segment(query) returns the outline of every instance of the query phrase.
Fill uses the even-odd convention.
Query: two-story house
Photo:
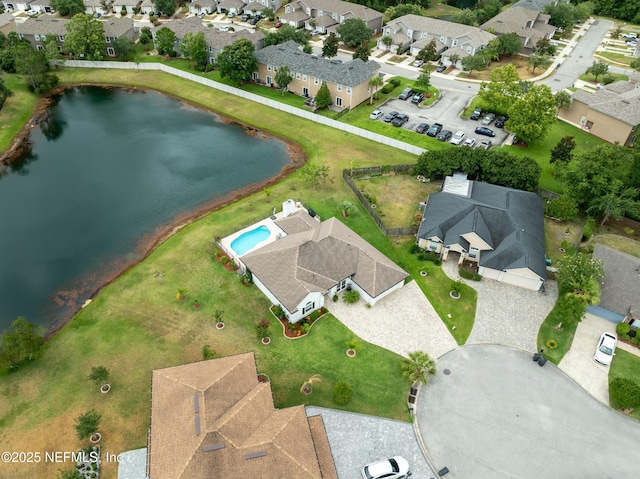
[[[434,40],[436,44],[436,52],[442,56],[443,64],[447,65],[451,64],[450,57],[456,53],[459,60],[466,56],[475,54],[487,46],[491,40],[497,37],[492,34],[475,27],[412,14],[408,14],[393,20],[384,26],[382,37],[378,41],[378,47],[383,50],[388,48],[393,51],[403,50],[409,47],[411,54],[415,55],[430,42]],[[382,39],[386,36],[390,36],[392,40],[391,46],[387,47]]]
[[[253,12],[261,14],[265,8],[269,8],[274,12],[278,10],[282,5],[282,0],[221,0],[217,5],[217,11],[220,13],[232,13],[239,14],[243,12]]]
[[[258,64],[258,71],[254,73],[253,80],[259,83],[275,87],[275,76],[278,69],[286,65],[290,72],[292,79],[288,86],[288,91],[306,97],[315,97],[323,82],[327,84],[334,106],[338,108],[353,108],[368,99],[370,95],[368,83],[371,78],[379,74],[380,65],[373,61],[364,62],[359,58],[346,63],[339,63],[315,55],[307,54],[301,51],[299,45],[291,40],[283,44],[268,46],[255,53]]]
[[[550,16],[547,14],[521,7],[513,7],[503,11],[479,27],[480,29],[499,35],[514,33],[518,35],[523,45],[521,53],[526,55],[534,53],[537,43],[544,38],[551,40],[556,31],[556,27],[549,24]]]
[[[103,15],[111,8],[111,0],[103,1],[105,0],[83,0],[85,7],[85,13],[92,15],[96,13]]]
[[[247,39],[251,41],[257,51],[262,48],[264,44],[264,33],[257,30],[240,29],[236,31],[222,31],[216,28],[208,27],[204,26],[198,17],[190,17],[184,19],[172,21],[156,27],[151,31],[155,39],[156,32],[163,28],[167,28],[174,32],[176,37],[174,49],[178,55],[182,55],[181,46],[182,40],[187,33],[192,33],[203,32],[205,37],[207,57],[207,62],[213,65],[224,47],[232,44],[239,39]]]
[[[308,30],[315,31],[323,34],[332,32],[336,32],[337,27],[347,19],[356,18],[363,20],[374,36],[382,30],[383,14],[375,10],[359,4],[336,0],[296,0],[284,6],[284,13],[279,14],[281,21],[297,28],[304,27]]]

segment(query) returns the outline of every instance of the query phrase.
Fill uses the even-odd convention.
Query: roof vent
[[[201,451],[205,452],[209,452],[219,450],[225,448],[225,447],[224,443],[214,443],[216,444],[204,445]]]
[[[247,460],[260,457],[266,456],[266,452],[264,451],[258,451],[256,452],[250,453],[245,455],[244,458]]]
[[[197,415],[199,412],[199,396],[198,394],[194,394],[194,411]]]
[[[195,426],[196,436],[199,436],[201,431],[200,422],[200,416],[198,415],[196,416],[195,417]]]

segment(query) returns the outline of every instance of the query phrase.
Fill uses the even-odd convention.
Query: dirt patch
[[[505,57],[499,61],[495,61],[490,64],[488,68],[482,71],[474,71],[471,73],[463,72],[459,74],[459,78],[463,78],[486,81],[490,80],[490,73],[492,69],[510,64],[514,65],[521,80],[527,80],[541,74],[545,69],[538,68],[535,73],[532,73],[528,65],[528,59],[520,55],[512,57]]]

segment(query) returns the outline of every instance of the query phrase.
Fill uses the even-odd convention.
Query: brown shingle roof
[[[65,26],[69,20],[66,19],[56,18],[51,15],[43,15],[38,18],[29,18],[22,23],[16,23],[16,31],[18,34],[29,35],[66,35],[67,32]]]
[[[325,431],[314,427],[313,435],[303,405],[279,410],[274,409],[270,385],[258,382],[254,354],[248,353],[153,371],[151,434],[149,453],[150,479],[196,479],[214,477],[218,479],[245,479],[251,477],[266,479],[294,478],[309,479],[332,478],[335,472]],[[201,430],[197,434],[197,422]]]
[[[640,123],[640,86],[634,82],[630,81],[620,81],[592,93],[580,90],[576,91],[573,95],[573,100],[578,101],[585,104],[594,110],[634,126]]]
[[[331,218],[321,223],[306,219],[306,212],[297,212],[294,216],[275,222],[287,232],[287,228],[297,231],[244,256],[242,260],[253,274],[264,284],[289,311],[293,312],[308,293],[314,291],[324,293],[340,281],[349,277],[372,297],[376,297],[408,276],[408,274],[352,230],[335,218]],[[306,222],[308,229],[304,229]]]

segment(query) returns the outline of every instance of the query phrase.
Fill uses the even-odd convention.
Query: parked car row
[[[373,120],[378,120],[382,119],[384,122],[392,124],[394,126],[398,127],[402,126],[409,121],[409,116],[405,114],[402,114],[396,111],[391,111],[385,115],[382,110],[376,109],[368,117]]]

